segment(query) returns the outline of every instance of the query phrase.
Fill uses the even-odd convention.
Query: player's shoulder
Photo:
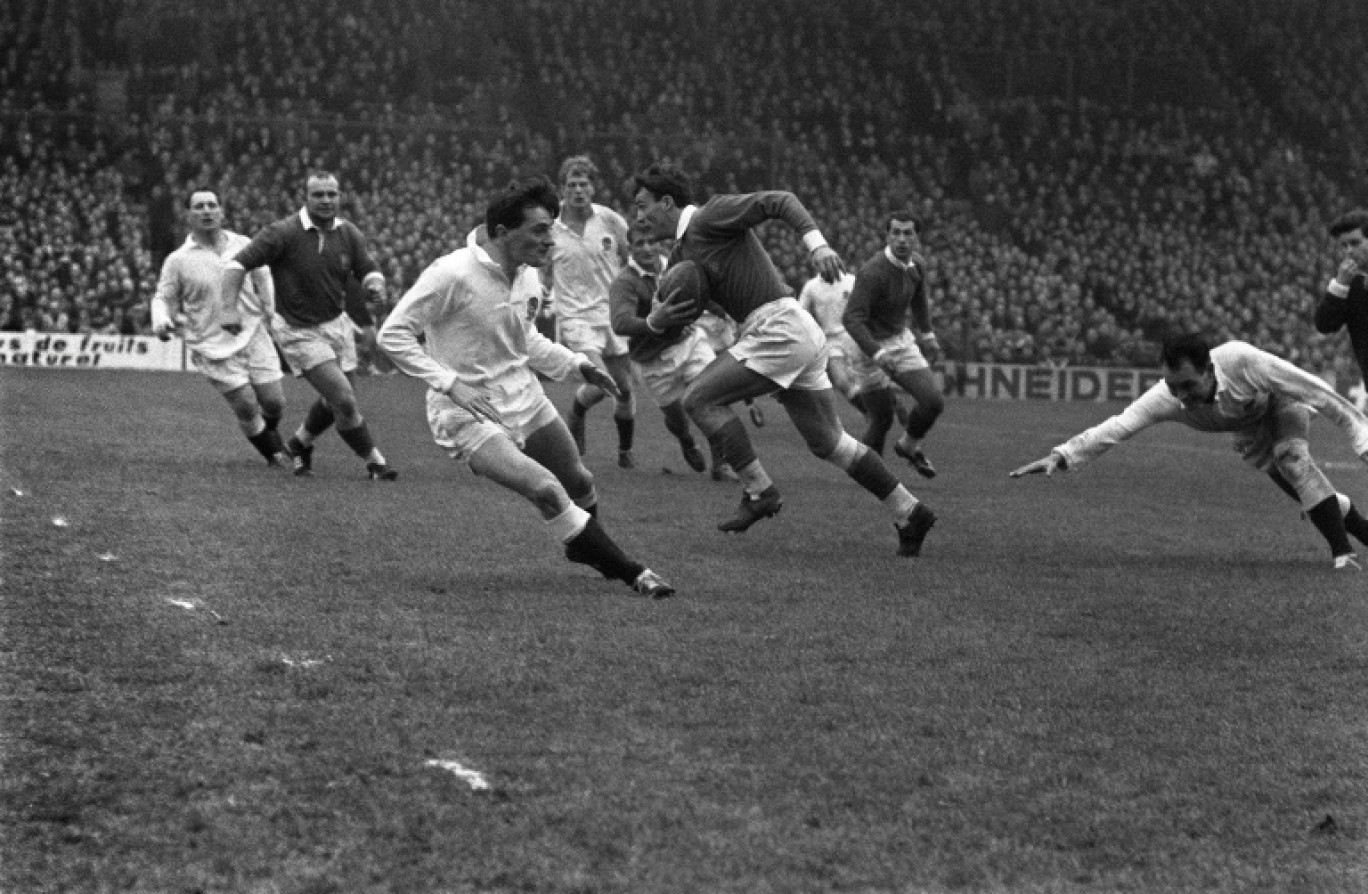
[[[596,203],[590,203],[594,214],[615,226],[620,226],[624,228],[627,226],[626,219],[621,213],[609,206]]]

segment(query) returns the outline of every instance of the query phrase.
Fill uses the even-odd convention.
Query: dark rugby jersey
[[[268,225],[234,259],[248,270],[268,264],[275,286],[276,310],[291,326],[312,326],[333,320],[346,309],[349,276],[359,281],[380,270],[369,254],[365,239],[356,227],[344,219],[336,218],[332,227],[322,230],[311,224],[306,211],[302,211]]]
[[[881,342],[899,334],[909,326],[909,310],[917,332],[931,331],[929,309],[923,272],[925,261],[916,253],[905,268],[892,260],[885,248],[869,259],[858,271],[842,320],[848,334],[868,356],[872,356],[879,350]]]

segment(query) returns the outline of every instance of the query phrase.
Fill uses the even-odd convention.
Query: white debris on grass
[[[54,527],[63,528],[70,526],[68,520],[64,517],[59,516],[53,518],[51,523]]]
[[[319,666],[332,659],[330,655],[319,658],[311,658],[305,657],[293,658],[283,654],[281,659],[283,663],[292,668],[307,669]]]
[[[13,496],[17,497],[21,497],[25,496],[25,492],[19,488],[15,487],[11,487],[11,492]]]
[[[492,789],[490,784],[480,772],[465,767],[455,760],[430,759],[425,762],[425,766],[434,767],[449,772],[466,782],[472,790],[483,791]]]
[[[107,552],[98,556],[98,559],[103,562],[112,562],[117,560],[117,555]]]
[[[167,598],[166,602],[171,605],[190,611],[196,610],[199,607],[192,601],[169,598]]]

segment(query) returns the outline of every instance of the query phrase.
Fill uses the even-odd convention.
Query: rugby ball
[[[673,300],[690,305],[694,318],[701,314],[706,308],[710,300],[710,291],[705,271],[696,262],[685,260],[676,263],[669,267],[660,280],[657,293],[662,301],[668,301],[675,292],[681,293]]]

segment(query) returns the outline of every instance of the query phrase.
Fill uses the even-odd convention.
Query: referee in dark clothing
[[[320,170],[307,177],[305,207],[293,215],[270,224],[226,265],[223,284],[224,307],[230,307],[229,298],[236,295],[246,271],[268,265],[275,285],[275,314],[267,313],[277,345],[294,373],[307,379],[321,397],[310,408],[302,425],[288,442],[296,475],[311,475],[314,440],[336,421],[339,436],[365,461],[370,479],[391,481],[398,477],[376,446],[359,409],[353,383],[357,366],[356,327],[346,312],[349,277],[359,281],[374,301],[385,300],[385,278],[369,253],[364,236],[353,224],[337,216],[340,194],[337,176]]]

